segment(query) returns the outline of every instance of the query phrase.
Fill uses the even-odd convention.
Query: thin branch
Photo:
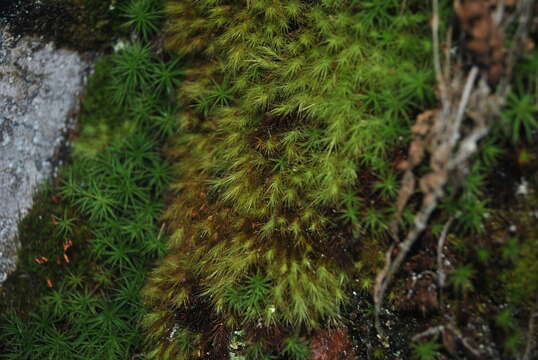
[[[385,337],[380,320],[384,297],[389,285],[413,246],[426,227],[433,212],[444,195],[444,188],[449,181],[456,186],[461,186],[462,179],[461,175],[467,173],[470,166],[469,162],[478,149],[478,142],[487,134],[492,123],[499,118],[501,109],[508,91],[503,91],[492,94],[489,86],[484,78],[477,81],[479,73],[478,67],[474,65],[468,73],[463,67],[457,67],[451,77],[442,73],[439,52],[439,9],[438,0],[432,0],[433,8],[432,30],[434,53],[434,66],[440,93],[441,109],[426,111],[419,115],[412,129],[413,139],[409,149],[408,160],[402,165],[406,171],[404,175],[398,197],[398,210],[391,231],[394,241],[386,253],[384,267],[377,275],[374,289],[375,315],[375,326],[380,336]],[[421,177],[419,183],[422,196],[422,203],[415,216],[414,222],[403,241],[399,241],[398,230],[401,214],[409,199],[415,191],[417,182],[413,170],[427,158],[429,158],[430,172]],[[438,280],[443,288],[445,279],[442,263],[442,252],[449,225],[447,224],[439,241],[438,248]],[[520,26],[513,41],[519,43],[525,38],[528,18],[520,18]],[[454,327],[452,330],[460,339],[466,348],[473,354],[478,353]],[[529,8],[530,0],[521,0],[518,4],[518,11]],[[511,71],[504,74],[502,81],[508,84]],[[464,125],[463,121],[466,117],[473,121]],[[509,56],[515,57],[513,47]]]
[[[513,15],[515,17],[503,24],[503,27],[508,27],[517,17],[518,26],[514,38],[514,40],[508,52],[506,64],[506,76],[504,77],[504,81],[499,88],[498,92],[502,97],[506,96],[509,90],[509,82],[512,76],[514,66],[518,57],[521,52],[520,50],[524,47],[528,39],[528,30],[530,21],[530,17],[532,12],[531,7],[533,3],[533,0],[520,0],[518,3],[517,8]]]
[[[497,7],[494,13],[493,18],[495,25],[500,25],[502,20],[504,16],[505,10],[505,1],[503,0],[498,0],[497,3]]]
[[[379,317],[383,303],[384,296],[388,286],[414,243],[425,228],[429,218],[436,207],[437,203],[436,201],[425,207],[421,211],[415,218],[414,227],[410,231],[404,241],[399,244],[398,248],[399,252],[395,258],[391,260],[394,247],[389,250],[386,255],[386,260],[384,269],[379,273],[376,279],[376,284],[374,292],[375,314],[376,329],[381,336],[385,336],[381,326]]]
[[[453,133],[454,135],[451,141],[452,145],[456,143],[458,139],[459,129],[463,120],[472,89],[478,75],[478,67],[474,66],[469,73],[467,79],[461,99],[459,103],[457,114],[454,123]]]
[[[454,219],[452,216],[445,224],[441,233],[438,240],[437,251],[437,273],[438,285],[440,289],[444,288],[445,284],[446,274],[444,273],[443,258],[443,250],[447,235],[450,227]]]
[[[437,336],[445,331],[445,327],[446,326],[441,325],[437,326],[431,327],[424,331],[420,333],[413,336],[412,341],[415,342],[425,337]]]
[[[433,48],[434,66],[435,68],[436,78],[441,94],[441,99],[446,99],[447,91],[445,78],[442,72],[441,67],[440,59],[439,32],[439,7],[438,0],[433,0],[433,9],[432,26]]]
[[[482,358],[483,355],[482,352],[476,349],[472,346],[467,338],[463,336],[461,332],[455,327],[451,324],[449,324],[445,327],[449,330],[457,337],[467,350],[472,353],[474,357],[478,358]]]
[[[372,352],[371,337],[370,339],[371,333],[370,327],[368,324],[367,329],[367,342],[366,346],[367,350],[367,360],[371,360],[372,358]]]
[[[444,75],[445,79],[451,78],[450,77],[450,73],[452,64],[451,60],[452,58],[451,54],[452,48],[452,44],[453,28],[451,25],[448,29],[447,36],[445,54],[445,64]]]
[[[538,317],[538,301],[537,301],[534,308],[534,311],[529,318],[528,326],[527,331],[527,344],[524,355],[522,360],[531,360],[534,351],[536,347],[536,343],[537,341],[536,337],[537,335],[536,320]]]

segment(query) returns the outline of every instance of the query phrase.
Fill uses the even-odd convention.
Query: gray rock
[[[16,255],[18,247],[16,236],[18,222],[28,211],[32,205],[33,196],[39,184],[53,176],[57,164],[55,160],[61,147],[65,142],[65,136],[72,123],[72,114],[77,110],[79,95],[83,89],[84,81],[90,67],[89,61],[72,51],[56,48],[50,43],[43,43],[37,38],[11,36],[6,27],[0,27],[0,284],[16,266]]]

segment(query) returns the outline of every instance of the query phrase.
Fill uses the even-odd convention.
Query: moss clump
[[[169,49],[192,56],[181,91],[183,133],[170,145],[168,153],[177,161],[173,198],[164,216],[171,232],[170,253],[153,273],[144,293],[152,310],[145,320],[153,358],[197,358],[191,353],[187,354],[173,339],[181,335],[180,328],[203,338],[197,351],[215,360],[225,357],[230,332],[244,328],[247,341],[274,344],[276,356],[284,358],[285,338],[291,334],[306,335],[311,329],[341,322],[341,305],[346,302],[346,290],[354,270],[352,255],[371,245],[368,239],[385,237],[396,188],[394,170],[399,148],[405,145],[408,125],[415,112],[433,100],[433,78],[429,62],[431,51],[428,25],[429,5],[418,1],[405,2],[386,0],[373,2],[343,1],[203,1],[171,0],[166,3],[168,22],[166,43]],[[199,315],[206,314],[210,321],[199,323]],[[225,326],[216,336],[210,329]]]
[[[73,156],[75,161],[85,157],[93,157],[102,150],[109,144],[114,143],[132,133],[135,126],[134,121],[130,120],[130,116],[127,110],[118,106],[113,100],[114,92],[112,88],[112,75],[114,67],[113,57],[104,57],[97,62],[93,74],[89,77],[81,107],[80,114],[80,128],[77,132],[73,146]]]

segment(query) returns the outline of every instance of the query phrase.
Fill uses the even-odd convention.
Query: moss
[[[132,132],[135,126],[134,122],[130,120],[130,113],[124,108],[118,105],[113,101],[112,76],[114,66],[113,57],[103,57],[95,64],[95,69],[86,86],[80,112],[80,128],[77,132],[76,138],[73,144],[73,156],[76,161],[84,157],[93,157],[109,144],[114,143]]]
[[[99,152],[95,157],[82,159],[64,171],[59,181],[60,185],[40,194],[33,210],[21,223],[21,240],[24,245],[18,271],[10,281],[24,283],[23,274],[38,284],[32,291],[35,299],[27,303],[11,299],[9,307],[3,308],[0,320],[0,341],[3,353],[26,359],[44,356],[55,359],[64,358],[117,358],[135,356],[141,352],[139,322],[144,310],[140,301],[139,292],[150,264],[166,250],[163,236],[159,234],[157,218],[161,208],[160,197],[167,181],[166,168],[158,152],[158,143],[139,128],[137,132]],[[155,178],[155,168],[164,166],[165,177]],[[28,338],[31,345],[22,345]],[[77,342],[77,347],[70,346],[70,342]],[[18,325],[21,321],[28,325],[24,327]]]
[[[217,344],[209,328],[223,321],[228,332],[245,328],[247,338],[274,343],[280,348],[288,331],[306,336],[314,329],[342,322],[342,305],[346,303],[355,254],[379,247],[375,242],[388,236],[388,220],[395,190],[393,173],[397,149],[405,145],[408,125],[414,114],[433,99],[433,78],[429,61],[431,48],[427,23],[429,7],[420,2],[381,1],[377,8],[359,2],[266,0],[225,2],[172,0],[165,3],[169,19],[166,42],[169,49],[192,57],[181,92],[183,134],[170,144],[168,152],[177,164],[173,196],[164,216],[171,234],[171,252],[153,274],[144,292],[153,311],[146,320],[151,349],[156,359],[182,355],[182,350],[172,342],[161,341],[177,326],[194,331],[204,338],[199,351],[220,360],[224,355],[206,344]],[[263,302],[258,302],[244,290],[252,278],[259,275],[265,279]],[[191,322],[188,313],[201,310],[199,303],[215,323],[202,327]],[[377,259],[364,265],[375,267]]]
[[[168,120],[162,120],[163,114],[173,111],[175,104],[170,97],[162,97],[142,114],[139,108],[126,106],[145,100],[140,88],[133,89],[125,103],[114,102],[119,68],[118,61],[123,52],[99,60],[89,80],[79,119],[81,125],[74,143],[73,164],[63,169],[52,185],[38,194],[35,206],[21,224],[21,241],[24,247],[20,257],[18,273],[8,280],[8,287],[25,288],[37,283],[30,293],[34,296],[28,301],[7,294],[1,301],[9,306],[0,308],[0,351],[3,357],[25,359],[45,358],[56,359],[109,359],[143,357],[139,322],[145,312],[139,293],[149,266],[166,252],[165,236],[157,220],[163,206],[162,197],[169,181],[169,166],[160,154],[160,147],[166,136],[175,133]],[[147,73],[152,72],[153,65],[171,69],[178,64],[165,55],[148,54]],[[161,91],[172,93],[179,74],[174,71],[166,74],[166,86]],[[153,76],[146,85],[159,89],[163,78]]]
[[[62,174],[60,188],[55,184],[37,197],[36,207],[21,225],[24,248],[19,273],[8,281],[8,288],[29,288],[35,299],[2,297],[4,303],[17,311],[4,313],[0,321],[0,351],[17,358],[84,358],[227,359],[231,354],[238,359],[291,359],[353,357],[390,358],[394,355],[427,359],[455,353],[449,335],[443,335],[444,349],[437,338],[411,343],[412,336],[449,318],[462,335],[478,342],[493,341],[508,359],[521,353],[523,328],[537,295],[535,195],[514,201],[512,185],[532,177],[530,188],[536,189],[535,105],[532,101],[535,89],[535,52],[525,62],[502,120],[483,147],[462,188],[448,190],[448,198],[432,218],[435,223],[424,234],[389,295],[391,309],[382,319],[391,329],[391,349],[373,335],[371,288],[390,238],[388,229],[398,188],[396,164],[401,160],[412,118],[434,102],[428,3],[423,1],[167,0],[167,31],[156,32],[159,11],[150,0],[132,3],[131,11],[146,10],[151,13],[126,15],[127,25],[120,30],[119,13],[110,9],[110,1],[73,0],[65,4],[49,2],[44,6],[100,30],[79,45],[105,47],[128,27],[135,41],[113,55],[101,60],[89,82],[81,113],[82,126],[74,148],[74,165]],[[448,288],[436,289],[436,245],[443,223],[451,216],[457,217],[443,253],[452,265],[446,267]],[[68,44],[78,40],[78,33],[61,34],[59,27],[51,27],[49,35]],[[171,169],[159,152],[166,138],[165,154],[174,165],[172,186],[167,193]],[[74,244],[68,249],[70,262],[65,263],[63,242],[69,232]],[[146,273],[158,258],[158,262],[140,296]],[[160,53],[159,41],[178,56]],[[186,70],[177,69],[180,56],[185,56]],[[37,265],[35,256],[46,256],[50,261]],[[79,13],[80,8],[92,6],[95,12]],[[179,86],[178,106],[173,99]]]
[[[15,308],[25,313],[34,308],[35,304],[39,299],[39,295],[43,294],[47,289],[49,280],[51,285],[56,286],[66,272],[78,266],[88,266],[87,261],[80,262],[80,253],[86,251],[86,245],[90,230],[82,219],[77,221],[72,234],[68,238],[59,233],[55,218],[67,215],[73,217],[74,210],[70,205],[57,196],[57,185],[51,184],[46,186],[36,195],[32,209],[23,219],[19,225],[18,232],[21,245],[18,256],[19,260],[16,272],[10,276],[0,290],[0,307],[4,309]],[[64,244],[70,240],[73,245],[68,250],[64,250]],[[70,262],[66,264],[65,253]],[[45,258],[47,262],[38,262]]]
[[[505,240],[502,249],[502,256],[508,266],[501,275],[504,285],[504,292],[506,295],[506,300],[518,307],[523,307],[532,308],[538,298],[538,265],[536,261],[538,254],[538,224],[536,220],[536,212],[538,208],[538,184],[531,182],[531,193],[529,197],[522,205],[514,216],[510,216],[510,219],[517,232],[516,236]]]

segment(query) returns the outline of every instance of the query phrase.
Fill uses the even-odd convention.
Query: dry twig
[[[470,160],[477,151],[479,141],[486,136],[493,122],[498,119],[505,101],[516,56],[523,42],[527,38],[528,16],[521,13],[529,8],[532,0],[520,0],[516,12],[519,23],[513,43],[518,44],[511,47],[506,62],[496,57],[494,65],[504,64],[503,76],[499,79],[497,70],[483,69],[481,78],[479,67],[473,66],[467,72],[460,59],[454,66],[451,73],[443,73],[439,53],[439,11],[438,0],[433,0],[433,17],[432,26],[433,36],[434,64],[441,105],[439,109],[426,111],[418,116],[415,124],[412,129],[412,141],[409,148],[408,159],[400,165],[405,172],[397,201],[397,213],[391,227],[394,242],[386,253],[384,266],[377,276],[374,291],[375,313],[375,324],[379,335],[384,336],[380,321],[380,315],[386,290],[412,247],[426,227],[431,215],[444,195],[444,189],[450,179],[451,184],[457,186],[461,185],[463,177],[468,172]],[[402,241],[399,241],[398,230],[402,212],[415,190],[417,181],[422,198],[420,207],[415,216],[414,222]],[[489,11],[481,15],[488,25],[488,36],[496,40],[503,37],[498,28],[493,28],[492,15]],[[417,180],[413,172],[423,161],[429,153],[429,172]],[[502,45],[492,41],[492,51],[497,54],[501,52]],[[496,92],[492,92],[491,83],[498,84]],[[488,76],[496,76],[488,82]],[[456,4],[461,5],[460,0],[456,0]]]
[[[450,218],[444,226],[440,236],[439,236],[437,248],[437,280],[439,288],[439,300],[441,309],[444,309],[443,290],[445,286],[446,274],[444,271],[443,258],[443,251],[446,238],[449,230],[454,218]]]
[[[471,342],[465,337],[463,335],[459,329],[452,325],[452,321],[449,321],[449,323],[445,325],[434,326],[429,328],[422,332],[414,336],[411,340],[415,342],[423,338],[427,337],[438,336],[442,334],[446,334],[447,331],[459,340],[459,341],[465,348],[470,353],[476,358],[483,358],[483,353],[472,346]]]
[[[446,324],[446,329],[450,330],[458,339],[471,354],[476,358],[483,358],[483,356],[482,352],[474,348],[466,337],[464,337],[460,331],[454,326],[452,324],[448,324],[447,326]]]
[[[445,331],[445,327],[442,325],[438,326],[431,327],[424,331],[420,333],[415,335],[412,339],[413,343],[425,337],[437,336]]]
[[[522,360],[531,360],[536,347],[536,340],[537,332],[536,323],[538,316],[538,301],[537,301],[534,308],[534,312],[530,315],[529,320],[527,331],[527,345]]]

